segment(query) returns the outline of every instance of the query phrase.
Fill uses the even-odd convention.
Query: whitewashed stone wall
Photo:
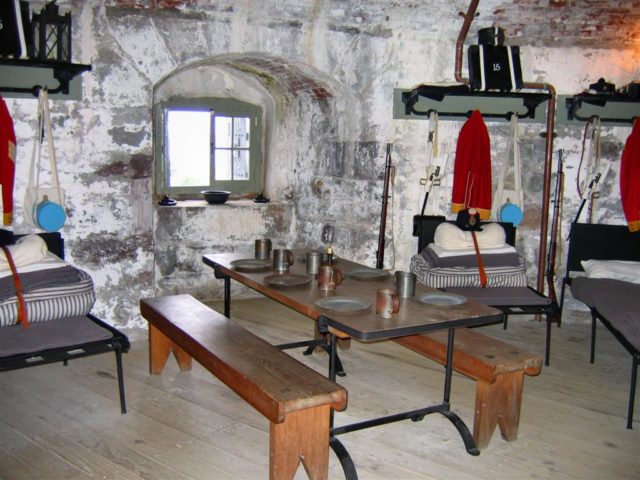
[[[386,267],[406,270],[417,245],[412,233],[412,216],[420,211],[423,193],[419,180],[424,170],[427,122],[419,120],[392,120],[392,89],[453,80],[455,41],[462,22],[457,13],[466,9],[466,2],[436,2],[435,9],[417,2],[249,1],[173,2],[178,8],[153,8],[146,2],[89,0],[57,3],[71,10],[74,18],[74,62],[92,64],[92,71],[83,75],[82,101],[55,101],[52,106],[61,177],[68,196],[69,223],[63,228],[69,259],[92,273],[99,298],[94,313],[123,328],[145,326],[138,314],[138,298],[166,292],[190,292],[206,300],[221,295],[221,284],[200,262],[201,253],[251,248],[254,237],[269,235],[283,244],[319,246],[323,225],[330,224],[336,228],[336,253],[375,265],[386,143],[393,143],[392,157],[397,169],[387,227]],[[160,209],[152,198],[152,120],[153,88],[166,76],[188,64],[211,59],[219,63],[231,56],[229,67],[248,82],[260,82],[273,108],[265,149],[267,166],[266,191],[273,205],[229,204],[217,208],[195,203]],[[559,94],[577,94],[602,75],[619,86],[640,77],[639,51],[565,48],[556,41],[554,48],[521,46],[524,80],[553,83]],[[528,258],[530,278],[535,282],[544,148],[543,125],[523,124],[523,184],[526,190],[526,219],[520,231],[521,248]],[[19,142],[16,188],[17,216],[15,231],[28,231],[19,214],[29,163],[36,101],[8,99]],[[604,127],[603,161],[614,164],[596,218],[609,223],[623,223],[618,191],[619,157],[630,128]],[[565,150],[566,170],[564,232],[580,203],[573,185],[581,148],[582,128],[557,125],[555,147]],[[508,131],[506,124],[487,123],[491,134],[494,174],[502,166]],[[461,122],[440,122],[441,151],[453,154]],[[307,86],[315,83],[330,95],[291,84],[291,71]],[[467,44],[474,42],[477,27],[487,26],[481,14],[473,23]],[[272,60],[277,69],[267,70],[260,59]]]

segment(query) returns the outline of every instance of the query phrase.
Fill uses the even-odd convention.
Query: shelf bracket
[[[567,110],[567,120],[588,121],[592,116],[597,116],[601,122],[610,123],[633,123],[633,120],[640,117],[640,98],[633,98],[622,95],[602,95],[580,94],[565,99],[565,106]],[[580,109],[586,104],[595,107],[603,112],[609,103],[622,104],[630,106],[633,111],[628,116],[620,117],[602,116],[598,113],[593,113],[586,115],[580,113]],[[638,108],[634,108],[632,104],[636,104]]]
[[[8,86],[0,85],[0,92],[22,93],[31,94],[37,97],[40,89],[46,86],[50,94],[69,94],[69,85],[72,79],[83,72],[92,70],[91,65],[75,64],[64,62],[51,62],[35,60],[5,59],[0,59],[0,65],[6,65],[14,67],[20,67],[49,69],[53,71],[53,76],[59,84],[51,89],[48,85],[40,85],[36,84],[31,87]]]

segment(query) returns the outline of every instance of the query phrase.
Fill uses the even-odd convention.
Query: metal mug
[[[272,243],[270,239],[266,238],[260,239],[255,240],[255,259],[268,259],[270,256],[272,247]]]
[[[275,271],[282,272],[287,272],[290,266],[294,264],[294,255],[292,251],[287,249],[273,249],[273,267]]]
[[[416,276],[410,272],[396,271],[395,276],[396,282],[396,286],[399,298],[406,298],[413,297],[415,294]]]
[[[324,265],[320,267],[318,277],[318,286],[320,290],[326,290],[324,291],[334,290],[341,284],[344,278],[342,272],[338,268],[328,265]]]
[[[399,313],[400,303],[398,293],[395,289],[387,288],[377,289],[376,296],[376,314],[384,318],[391,318],[393,314]]]
[[[319,274],[320,267],[322,263],[322,253],[318,251],[311,251],[306,253],[306,270],[307,274],[311,275],[315,275]]]

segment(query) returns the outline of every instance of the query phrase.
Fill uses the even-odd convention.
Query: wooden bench
[[[237,323],[212,310],[189,295],[177,295],[140,300],[141,314],[149,323],[150,374],[161,374],[170,352],[173,352],[181,370],[190,370],[192,357],[261,413],[270,421],[270,451],[269,476],[271,480],[293,478],[301,461],[311,480],[327,478],[330,428],[330,409],[343,410],[347,404],[347,393],[345,389],[250,332]]]
[[[499,425],[502,437],[509,442],[517,439],[524,379],[525,374],[536,375],[541,372],[542,356],[522,350],[481,333],[477,329],[457,328],[455,334],[453,361],[452,369],[477,381],[473,435],[477,447],[482,450],[488,446],[496,426]],[[448,331],[439,331],[434,333],[396,338],[395,342],[442,364],[446,365]]]

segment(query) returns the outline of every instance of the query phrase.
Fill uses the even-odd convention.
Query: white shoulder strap
[[[522,193],[521,180],[520,138],[518,118],[517,114],[511,115],[510,126],[510,134],[507,151],[510,152],[513,160],[514,190],[517,193],[516,198],[510,199],[511,202],[518,205],[522,210],[521,191]],[[498,182],[492,205],[492,217],[498,221],[498,213],[502,205],[503,198],[505,177],[508,166],[506,160],[501,168],[498,178]]]
[[[46,88],[39,91],[38,100],[38,105],[35,134],[28,179],[28,188],[40,188],[40,173],[42,169],[41,156],[42,150],[43,136],[47,139],[48,154],[50,162],[51,176],[52,187],[58,190],[59,197],[60,195],[60,189],[57,168],[57,161],[55,152],[52,128],[49,109],[48,94]]]

